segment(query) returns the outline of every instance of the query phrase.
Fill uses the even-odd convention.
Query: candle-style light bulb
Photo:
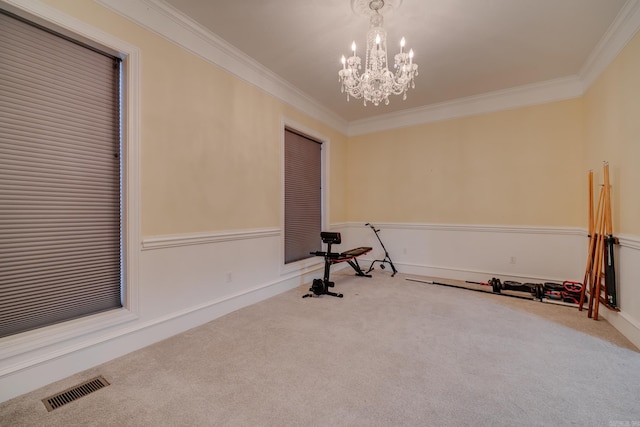
[[[343,71],[346,67],[346,59],[344,55],[342,55],[341,60],[341,62],[343,66]]]
[[[414,55],[413,51],[411,48],[409,54],[410,64],[412,64],[412,59]]]
[[[351,48],[353,52],[353,55],[355,58],[356,54],[356,44],[354,40],[351,46]]]
[[[403,51],[405,44],[405,38],[403,37],[400,42],[401,49],[401,53],[403,53]]]

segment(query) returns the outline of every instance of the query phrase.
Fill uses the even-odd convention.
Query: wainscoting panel
[[[640,238],[633,236],[620,236],[620,244],[617,248],[615,262],[616,262],[618,306],[621,310],[619,313],[610,311],[601,305],[599,309],[599,314],[609,322],[640,349]]]
[[[433,224],[395,224],[375,224],[380,237],[396,267],[404,273],[455,279],[481,281],[496,277],[502,280],[535,281],[547,281],[582,280],[586,258],[586,231],[579,229],[567,228],[517,227]],[[348,242],[354,246],[372,246],[375,250],[370,254],[369,261],[384,258],[384,253],[373,231],[362,224],[351,223],[348,233]]]

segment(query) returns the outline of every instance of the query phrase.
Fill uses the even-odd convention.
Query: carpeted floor
[[[348,272],[331,274],[344,298],[300,298],[309,289],[306,285],[230,314],[202,326],[0,405],[0,426],[486,426],[640,426],[640,352],[604,320],[595,322],[576,309],[409,281],[401,274],[392,279],[387,272],[376,270],[372,279],[351,276]],[[47,413],[41,399],[100,374],[112,385]]]

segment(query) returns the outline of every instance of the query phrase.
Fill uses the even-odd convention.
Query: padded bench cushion
[[[353,249],[340,253],[338,257],[332,259],[333,262],[342,262],[347,261],[367,253],[373,249],[370,247],[361,247]]]

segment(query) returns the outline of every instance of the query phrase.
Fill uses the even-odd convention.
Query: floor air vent
[[[98,377],[91,379],[71,388],[44,399],[42,401],[49,412],[100,389],[110,385],[102,376],[98,376]]]

